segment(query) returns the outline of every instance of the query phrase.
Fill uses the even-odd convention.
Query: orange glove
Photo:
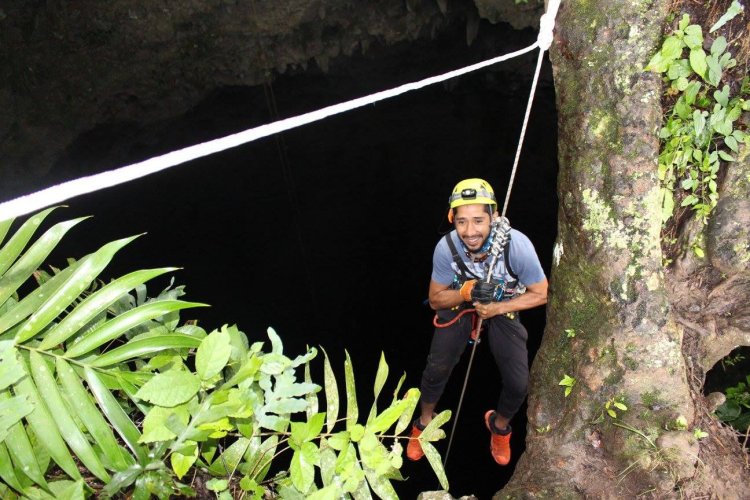
[[[472,291],[477,280],[467,280],[461,287],[459,291],[463,299],[468,302],[472,302]]]

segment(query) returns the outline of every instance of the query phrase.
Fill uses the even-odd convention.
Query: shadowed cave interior
[[[72,232],[53,256],[58,262],[69,256],[81,257],[107,241],[134,234],[147,233],[120,252],[106,272],[109,279],[136,269],[173,265],[185,268],[175,273],[175,283],[186,285],[186,300],[211,303],[211,308],[183,311],[182,319],[196,318],[207,331],[233,322],[253,340],[265,340],[265,329],[270,325],[281,335],[287,353],[301,354],[308,344],[325,348],[341,381],[345,348],[351,355],[360,395],[360,414],[369,411],[375,371],[382,350],[392,373],[380,399],[388,400],[401,373],[407,372],[405,387],[418,386],[432,333],[432,312],[425,303],[434,245],[448,226],[445,217],[449,192],[460,178],[479,176],[491,181],[502,207],[536,59],[536,51],[515,60],[202,159],[126,184],[71,200],[59,217],[95,216]],[[332,60],[327,73],[312,64],[275,78],[268,87],[218,87],[188,113],[157,123],[104,123],[82,135],[65,151],[41,186],[119,166],[182,147],[477,62],[534,42],[536,32],[482,22],[479,38],[467,48],[463,26],[454,27],[433,40],[370,48],[367,54]],[[513,227],[527,234],[535,245],[548,277],[556,228],[556,112],[550,66],[545,62],[507,215]],[[514,420],[514,459],[509,467],[501,469],[490,458],[482,414],[496,403],[500,379],[488,349],[479,345],[447,470],[453,496],[473,494],[487,499],[508,481],[525,439],[525,405]],[[418,463],[405,462],[402,471],[408,481],[394,484],[401,498],[415,498],[419,491],[440,489],[425,459]],[[439,409],[455,409],[468,361],[468,349],[451,379]],[[545,325],[543,308],[521,315],[530,335],[530,357],[536,352]],[[150,286],[153,295],[169,282],[165,280]],[[447,439],[437,447],[444,453]]]

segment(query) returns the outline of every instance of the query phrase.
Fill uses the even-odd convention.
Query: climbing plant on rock
[[[686,13],[681,19],[676,30],[666,37],[659,51],[652,57],[646,69],[665,76],[667,98],[674,104],[666,114],[659,136],[662,145],[659,160],[659,177],[662,183],[662,220],[666,222],[675,214],[675,204],[692,209],[696,216],[705,223],[718,201],[717,179],[722,162],[729,163],[735,160],[733,155],[738,152],[740,143],[747,142],[748,134],[736,127],[735,123],[744,111],[750,110],[750,102],[745,99],[750,93],[750,85],[746,76],[737,90],[732,91],[728,84],[722,84],[726,71],[737,64],[727,49],[727,42],[723,36],[716,37],[711,43],[708,52],[703,48],[706,42],[701,25],[690,24],[690,18]],[[700,257],[702,250],[695,244],[693,248]]]

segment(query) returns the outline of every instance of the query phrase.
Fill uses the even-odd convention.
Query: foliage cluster
[[[339,403],[339,386],[327,355],[323,362],[324,387],[311,381],[310,363],[316,357],[316,348],[294,358],[285,356],[281,339],[269,328],[270,350],[260,341],[252,343],[233,325],[207,332],[195,324],[180,323],[179,311],[205,305],[180,300],[183,289],[170,287],[149,299],[145,283],[175,268],[137,270],[105,284],[95,281],[117,252],[135,238],[118,239],[50,274],[38,269],[58,243],[83,218],[57,223],[27,247],[51,208],[28,219],[3,245],[13,221],[0,221],[0,498],[84,498],[93,492],[104,499],[124,493],[133,500],[196,495],[190,481],[198,472],[215,477],[206,484],[220,498],[261,498],[270,489],[283,498],[319,499],[397,497],[391,481],[401,479],[403,433],[408,427],[420,394],[416,388],[399,395],[405,376],[398,382],[391,399],[378,408],[378,400],[388,376],[388,366],[381,356],[374,386],[375,401],[361,424],[353,368],[348,353],[344,364],[345,405]],[[441,427],[451,416],[447,410],[436,417],[420,436],[421,444],[444,489],[449,486],[437,451],[431,443],[445,436]],[[290,456],[288,469],[271,474],[273,461],[286,451]],[[325,394],[325,411],[319,411],[318,392]],[[340,405],[346,415],[339,419]]]
[[[716,415],[723,421],[729,424],[739,432],[746,433],[750,427],[750,375],[747,375],[745,381],[740,381],[737,385],[726,388],[725,393],[726,397],[726,401],[715,410]]]
[[[741,143],[748,143],[748,134],[735,125],[743,111],[750,110],[750,102],[745,99],[750,92],[747,76],[743,79],[739,89],[732,90],[728,84],[722,85],[727,71],[737,64],[727,49],[727,40],[722,36],[715,37],[707,53],[704,49],[705,41],[702,26],[690,23],[689,15],[685,14],[672,34],[666,37],[660,50],[652,57],[646,69],[664,75],[668,86],[666,91],[674,105],[665,116],[664,125],[659,134],[662,146],[659,161],[659,177],[662,184],[662,218],[665,223],[673,216],[676,202],[692,209],[697,217],[705,223],[718,200],[717,180],[722,162],[734,162]],[[702,256],[702,250],[694,244],[695,252]]]

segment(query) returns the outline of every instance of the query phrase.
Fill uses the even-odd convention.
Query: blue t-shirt
[[[520,285],[524,286],[538,283],[546,278],[533,245],[527,236],[514,229],[510,229],[509,257],[510,267],[516,275]],[[445,238],[441,238],[434,249],[433,261],[432,280],[443,285],[451,285],[454,281],[454,277],[460,277],[461,273],[453,258]],[[448,234],[452,240],[467,269],[479,279],[485,279],[491,256],[481,263],[474,262],[466,255],[464,247],[455,229]],[[493,278],[509,283],[515,281],[508,271],[502,253],[493,270]]]

